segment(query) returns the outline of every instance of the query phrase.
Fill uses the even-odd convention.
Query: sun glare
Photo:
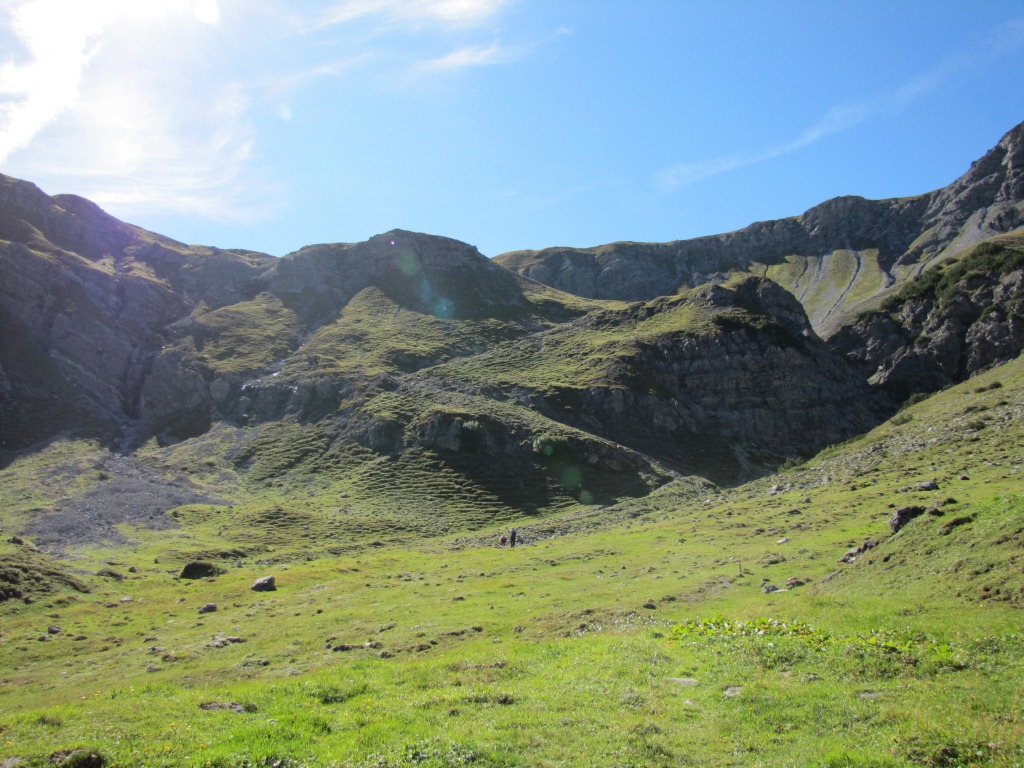
[[[197,0],[194,5],[193,13],[198,20],[206,24],[211,25],[215,24],[219,21],[220,15],[220,9],[216,0]]]
[[[220,7],[217,0],[148,0],[141,2],[134,0],[114,0],[123,16],[143,21],[149,21],[162,19],[170,15],[190,15],[204,24],[213,25],[220,21]]]

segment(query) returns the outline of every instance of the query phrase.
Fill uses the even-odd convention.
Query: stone
[[[276,591],[277,587],[274,575],[268,575],[255,580],[250,589],[254,591]]]
[[[667,681],[678,685],[687,686],[695,686],[699,685],[699,681],[694,678],[667,678]]]
[[[62,632],[62,627],[56,625],[49,626],[47,631],[49,635],[54,635],[58,634]]]
[[[895,534],[913,519],[925,513],[927,509],[923,506],[911,505],[898,508],[889,519],[889,525],[892,533]]]
[[[99,752],[85,749],[75,749],[55,752],[49,756],[49,763],[58,768],[62,766],[72,766],[76,768],[104,768],[107,764],[107,758]]]
[[[199,708],[207,711],[228,710],[240,713],[252,712],[256,711],[256,707],[252,705],[244,705],[234,702],[208,702],[199,704]]]
[[[203,561],[189,561],[183,568],[178,578],[187,579],[192,579],[209,578],[218,576],[228,572],[224,569],[212,563]]]
[[[212,603],[208,603],[200,607],[197,611],[201,614],[205,614],[215,612],[218,610],[217,605]]]

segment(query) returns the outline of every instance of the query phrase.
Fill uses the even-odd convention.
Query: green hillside
[[[747,269],[751,273],[767,277],[793,293],[804,307],[815,330],[824,337],[828,336],[871,302],[892,283],[892,277],[879,261],[879,253],[876,248],[865,251],[838,250],[820,257],[789,256],[782,263],[767,265],[754,263]]]
[[[69,546],[61,560],[39,553],[26,541],[0,544],[0,575],[7,599],[0,603],[0,753],[28,765],[674,766],[679,765],[913,766],[1016,765],[1024,761],[1024,727],[1021,716],[1024,501],[1020,495],[1024,363],[1019,360],[911,406],[880,427],[781,474],[728,490],[681,479],[641,498],[602,508],[577,506],[533,522],[518,518],[522,547],[494,547],[513,518],[479,519],[476,533],[422,532],[431,515],[427,482],[459,484],[443,467],[424,465],[423,486],[356,491],[373,478],[384,487],[395,481],[388,459],[356,451],[340,475],[313,471],[326,439],[309,426],[279,427],[296,434],[265,432],[259,438],[318,456],[305,476],[271,465],[268,452],[253,452],[249,490],[227,504],[189,504],[170,511],[165,529],[128,524],[118,527],[127,544]],[[58,442],[0,472],[5,531],[21,526],[76,485],[119,481],[96,445]],[[250,460],[245,439],[227,429],[205,438],[238,447],[235,464],[184,442],[175,450],[147,448],[146,463],[164,462],[211,495]],[[345,521],[367,500],[388,497],[396,514],[373,513],[377,528],[358,541]],[[188,560],[210,561],[223,572],[200,580],[178,578]],[[896,508],[922,511],[893,536],[887,523]],[[276,592],[249,591],[255,578],[273,574]]]

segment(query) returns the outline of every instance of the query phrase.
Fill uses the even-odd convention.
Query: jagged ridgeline
[[[912,394],[933,391],[1018,354],[1022,347],[1021,302],[1022,128],[1017,128],[952,186],[920,197],[883,201],[835,199],[793,219],[757,224],[735,233],[671,244],[628,244],[511,254],[490,261],[471,246],[446,238],[395,230],[360,243],[313,245],[279,259],[255,252],[188,246],[119,221],[78,196],[47,196],[30,183],[0,176],[0,448],[5,464],[80,439],[126,457],[117,461],[93,457],[103,481],[79,483],[66,499],[37,505],[38,518],[122,505],[133,523],[161,517],[157,489],[164,483],[169,505],[232,502],[243,505],[224,526],[273,526],[285,513],[275,505],[302,497],[309,508],[291,523],[334,537],[441,532],[645,495],[682,474],[729,485],[754,477],[873,428]]]
[[[815,330],[826,339],[859,312],[876,307],[880,295],[933,265],[991,237],[1015,230],[1024,225],[1024,127],[1023,123],[1009,132],[961,177],[943,189],[911,197],[873,201],[851,196],[832,199],[791,218],[756,223],[734,232],[669,243],[620,242],[589,248],[551,248],[538,251],[517,251],[496,256],[496,262],[546,284],[582,296],[612,299],[647,300],[682,287],[692,287],[737,272],[764,275],[791,291],[804,306]]]

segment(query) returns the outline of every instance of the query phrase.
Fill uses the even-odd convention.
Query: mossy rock
[[[184,566],[178,578],[187,579],[197,579],[215,577],[223,574],[227,572],[225,569],[208,562],[202,561],[191,561]]]

